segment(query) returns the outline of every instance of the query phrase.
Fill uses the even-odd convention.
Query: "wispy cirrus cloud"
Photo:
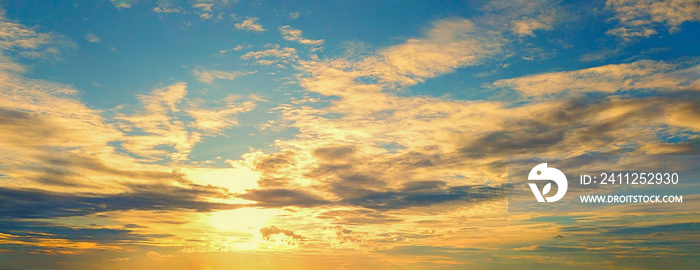
[[[377,92],[390,85],[407,86],[414,85],[439,75],[453,71],[457,68],[476,65],[499,52],[502,44],[495,37],[483,31],[471,21],[466,19],[450,19],[434,22],[433,27],[425,31],[425,37],[410,39],[405,43],[378,50],[376,56],[366,57],[359,60],[337,59],[301,61],[301,70],[308,74],[309,78],[302,78],[301,83],[309,91],[316,92],[326,95],[337,95],[344,96],[356,94],[360,92]],[[361,78],[369,78],[379,80],[382,84],[359,84],[354,81]]]
[[[560,6],[559,1],[553,0],[519,1],[489,1],[481,8],[489,13],[478,20],[498,29],[515,34],[521,37],[532,37],[536,36],[535,31],[541,30],[546,31],[550,31],[561,24],[568,19],[566,16],[569,12]]]
[[[456,68],[479,64],[485,59],[499,52],[501,44],[494,37],[483,31],[471,21],[464,19],[444,20],[436,22],[431,29],[427,31],[425,38],[411,39],[405,43],[387,48],[380,52],[385,62],[389,66],[384,70],[375,70],[382,80],[404,84],[413,84],[452,71]],[[376,63],[380,68],[382,63]]]
[[[131,152],[147,158],[159,159],[164,156],[168,156],[171,160],[185,160],[190,152],[195,143],[201,139],[200,133],[187,131],[185,125],[182,121],[178,121],[174,114],[180,110],[179,106],[187,92],[185,83],[178,83],[173,85],[153,90],[151,94],[138,96],[144,108],[143,112],[133,115],[119,115],[115,118],[127,122],[135,129],[142,131],[145,135],[129,136],[123,144],[124,148]],[[171,153],[163,149],[158,149],[158,146],[174,146],[175,152]]]
[[[129,123],[120,127],[127,133],[141,133],[141,135],[132,135],[124,137],[123,148],[142,157],[158,160],[166,156],[171,160],[176,161],[186,160],[194,145],[202,139],[202,135],[209,135],[218,134],[223,130],[238,124],[234,116],[252,110],[256,105],[251,101],[242,102],[239,104],[235,103],[236,97],[232,96],[226,97],[224,107],[204,107],[202,103],[197,101],[191,102],[186,98],[187,92],[187,83],[177,83],[169,86],[155,89],[150,94],[138,96],[144,109],[134,115],[119,114],[114,118]],[[220,73],[206,70],[195,73],[207,79],[213,79],[217,76],[230,76],[230,73]],[[188,128],[188,124],[181,119],[185,113],[194,119],[189,125],[207,134],[205,134]],[[172,146],[174,151],[161,148],[163,146]]]
[[[497,87],[510,87],[525,96],[534,96],[560,93],[565,91],[578,93],[587,92],[609,92],[625,91],[637,89],[647,89],[673,91],[688,90],[699,90],[700,80],[689,75],[700,70],[700,66],[694,62],[688,63],[668,63],[661,61],[640,60],[636,62],[625,64],[614,64],[567,72],[559,72],[534,75],[519,78],[499,80],[492,84]]]
[[[1,69],[16,71],[25,71],[20,64],[16,63],[19,57],[30,59],[41,59],[58,58],[63,50],[68,49],[75,48],[75,43],[69,40],[64,36],[52,33],[43,33],[9,20],[2,14],[0,14],[0,36],[3,36],[0,40],[0,57],[3,61],[0,65]]]
[[[225,101],[225,105],[220,107],[212,107],[206,106],[197,100],[190,102],[190,107],[186,110],[189,115],[194,118],[194,122],[190,125],[209,134],[218,134],[224,130],[238,124],[236,117],[238,114],[248,112],[252,110],[257,106],[253,101],[237,102],[236,96],[229,96]]]
[[[659,28],[664,27],[671,33],[680,31],[679,26],[685,22],[700,20],[700,2],[696,0],[684,1],[685,0],[673,1],[656,1],[652,0],[642,1],[614,0],[610,0],[606,2],[605,8],[614,13],[614,19],[619,23],[617,27],[607,31],[606,34],[616,36],[628,41],[636,39],[649,37],[653,35],[657,35]]]
[[[292,20],[294,20],[298,19],[301,13],[297,11],[295,12],[291,12],[288,14],[288,18]]]
[[[192,71],[193,75],[201,82],[209,84],[213,83],[215,79],[228,80],[232,80],[239,77],[255,73],[256,72],[230,71],[225,71],[210,69],[201,69],[197,68]]]

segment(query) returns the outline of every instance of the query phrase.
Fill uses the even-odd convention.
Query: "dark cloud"
[[[386,187],[386,182],[373,176],[360,174],[351,174],[349,175],[341,175],[339,181],[333,181],[328,184],[328,190],[343,198],[351,197],[353,196],[368,195],[373,193]]]
[[[461,186],[445,187],[445,182],[433,181],[423,181],[412,184],[408,184],[402,189],[394,191],[377,191],[365,189],[353,189],[351,185],[343,186],[336,186],[336,188],[344,187],[349,189],[345,197],[337,201],[330,201],[310,193],[298,190],[288,189],[264,189],[250,190],[246,193],[238,196],[241,198],[256,201],[258,206],[267,207],[285,207],[289,206],[302,207],[313,207],[329,205],[344,205],[355,206],[383,211],[421,206],[428,206],[436,204],[451,202],[473,203],[498,199],[504,195],[504,186]],[[359,182],[371,180],[361,177]]]
[[[365,235],[365,233],[353,233],[353,231],[342,226],[335,226],[327,229],[334,229],[336,233],[336,239],[341,243],[346,243],[357,242],[361,241],[361,237]]]
[[[682,223],[660,225],[644,227],[620,226],[621,227],[610,228],[606,230],[606,233],[614,235],[652,235],[660,233],[675,234],[682,234],[686,235],[689,233],[696,237],[700,237],[700,223],[692,222]]]
[[[23,124],[28,120],[32,118],[30,113],[15,110],[11,110],[3,108],[0,108],[0,125],[18,125]]]
[[[130,170],[124,170],[111,167],[106,164],[101,160],[93,156],[84,156],[63,152],[50,155],[37,156],[37,158],[41,163],[50,168],[79,168],[120,176],[138,179],[148,179],[159,180],[170,179],[182,181],[183,175],[179,173],[173,172],[146,171]]]
[[[258,161],[256,164],[256,170],[266,173],[275,173],[283,168],[295,165],[294,157],[294,153],[287,151],[285,152],[277,153],[266,156]]]
[[[613,237],[623,239],[645,239],[647,240],[634,244],[628,244],[631,245],[645,246],[654,245],[666,245],[658,240],[667,239],[673,239],[675,248],[681,249],[686,245],[690,245],[690,249],[697,251],[698,247],[696,239],[700,236],[700,223],[692,221],[693,219],[697,220],[697,215],[685,215],[690,222],[682,222],[666,224],[643,226],[634,226],[638,221],[637,216],[631,216],[623,217],[618,224],[595,225],[593,224],[579,224],[568,226],[564,226],[559,230],[569,232],[573,235],[582,233],[589,234],[593,232],[602,237]]]
[[[66,129],[42,118],[36,114],[3,108],[0,108],[0,127],[4,132],[0,133],[0,137],[6,144],[21,145],[24,147],[40,147],[47,144],[51,141],[61,132],[65,132]]]
[[[399,189],[387,189],[385,183],[371,176],[365,175],[352,175],[344,177],[341,181],[328,183],[329,190],[340,196],[340,200],[332,201],[301,190],[276,188],[248,190],[245,194],[237,195],[241,198],[256,201],[258,206],[267,207],[284,207],[288,206],[303,207],[313,207],[329,205],[346,205],[378,210],[402,209],[419,206],[428,206],[436,204],[451,202],[460,203],[473,203],[498,199],[504,195],[505,186],[484,186],[478,185],[466,186],[455,186],[447,187],[447,183],[440,181],[419,181],[409,182]]]
[[[292,231],[291,230],[281,229],[275,226],[269,226],[271,227],[266,227],[262,228],[259,230],[264,240],[268,241],[271,240],[271,236],[277,234],[282,234],[287,236],[293,239],[294,240],[299,240],[303,239],[303,236],[296,234]]]
[[[47,186],[94,188],[102,188],[111,182],[99,181],[94,181],[94,176],[98,173],[110,178],[119,179],[127,178],[160,182],[169,181],[188,182],[181,173],[173,172],[150,171],[127,169],[116,167],[86,148],[95,147],[108,147],[100,144],[106,143],[102,137],[83,134],[84,130],[71,125],[66,125],[49,115],[0,108],[0,141],[0,145],[5,145],[18,153],[9,157],[16,165],[4,169],[8,175],[19,180],[26,180]],[[66,144],[81,151],[67,151]]]
[[[258,185],[262,187],[282,187],[286,185],[288,183],[292,180],[286,177],[261,177],[258,181]]]
[[[333,160],[344,159],[348,159],[355,151],[355,146],[338,146],[336,147],[329,147],[314,149],[313,154],[317,157],[326,160],[332,161]]]
[[[338,174],[352,174],[355,168],[352,164],[333,164],[321,163],[315,168],[310,172],[306,174],[306,176],[318,178],[326,177]]]
[[[95,243],[107,246],[117,243],[122,245],[127,244],[132,244],[137,245],[150,242],[160,238],[164,238],[174,236],[171,234],[142,234],[126,229],[94,228],[76,228],[63,226],[59,226],[46,222],[28,221],[12,219],[0,220],[0,233],[4,234],[4,239],[11,242],[0,243],[0,248],[8,248],[15,252],[32,254],[41,253],[49,253],[53,254],[62,253],[74,253],[78,247],[69,245],[53,244],[60,240]],[[46,244],[36,244],[46,240]]]
[[[492,132],[480,138],[470,145],[461,149],[467,156],[474,158],[481,158],[494,153],[499,153],[518,154],[530,152],[534,150],[540,150],[559,143],[564,140],[565,129],[556,128],[552,125],[543,123],[536,121],[527,121],[526,123],[522,123],[517,126],[513,125],[507,130]]]
[[[459,150],[469,158],[481,158],[489,156],[541,153],[557,153],[564,154],[572,148],[586,146],[588,151],[618,151],[605,153],[614,154],[620,151],[632,151],[649,142],[665,143],[656,134],[665,126],[665,117],[674,112],[679,112],[689,116],[696,115],[700,104],[700,94],[695,91],[669,93],[657,93],[652,97],[622,97],[616,98],[588,96],[564,102],[559,108],[546,112],[528,116],[528,120],[511,120],[500,130],[487,133]],[[688,141],[675,145],[677,150],[685,153],[694,150]],[[636,109],[618,115],[608,114],[609,110],[622,107]],[[592,149],[592,147],[606,147],[619,144],[622,149]]]
[[[438,165],[442,160],[441,155],[437,154],[427,154],[419,152],[407,152],[395,158],[394,161],[398,165],[409,168],[430,167]]]
[[[256,201],[258,202],[257,206],[268,207],[283,207],[287,206],[310,207],[329,204],[329,201],[313,194],[302,191],[290,189],[275,188],[273,189],[265,189],[249,190],[247,193],[239,195],[240,198]]]
[[[45,222],[9,220],[4,220],[0,222],[0,232],[13,235],[16,240],[25,241],[29,241],[43,239],[64,239],[78,241],[85,241],[108,244],[117,241],[146,241],[155,238],[161,238],[173,236],[172,234],[139,234],[127,229],[93,228],[75,228],[62,226],[58,226]]]
[[[403,190],[407,192],[415,191],[434,190],[443,188],[446,184],[445,182],[441,181],[411,181],[413,182],[408,182],[403,185]]]
[[[109,195],[82,195],[62,193],[57,193],[39,190],[24,190],[0,188],[0,218],[6,219],[19,218],[45,218],[69,216],[81,216],[110,211],[125,210],[188,210],[202,212],[207,212],[222,209],[231,209],[238,206],[220,203],[206,202],[205,198],[222,198],[228,196],[225,192],[212,187],[194,186],[188,188],[160,185],[134,185],[131,192]]]
[[[505,192],[504,187],[482,186],[455,186],[441,189],[434,188],[424,189],[418,189],[411,187],[398,191],[375,192],[369,195],[359,197],[344,199],[342,203],[371,209],[382,210],[402,209],[419,206],[428,206],[447,202],[464,203],[473,203],[494,200],[504,196]]]

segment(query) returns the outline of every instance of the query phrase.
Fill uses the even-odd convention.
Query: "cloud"
[[[535,36],[534,31],[539,29],[546,30],[552,30],[551,24],[547,20],[527,19],[525,20],[517,21],[513,23],[513,31],[518,34],[522,36]]]
[[[580,247],[575,247],[555,246],[526,246],[528,247],[515,248],[513,249],[517,251],[536,252],[545,252],[552,253],[557,252],[555,253],[566,252],[583,252],[588,251],[588,249]]]
[[[548,73],[528,76],[519,78],[498,80],[492,84],[496,87],[510,87],[525,96],[535,96],[553,94],[564,92],[574,92],[578,93],[589,92],[606,92],[610,93],[638,89],[667,90],[674,91],[694,88],[697,83],[692,77],[686,75],[698,70],[700,66],[694,63],[685,63],[673,64],[660,61],[642,60],[627,64],[614,64],[573,71]]]
[[[101,39],[97,36],[93,34],[89,33],[82,37],[87,41],[91,43],[101,43]]]
[[[551,0],[523,1],[507,1],[498,0],[494,1],[490,1],[481,8],[487,12],[484,16],[478,19],[483,23],[501,31],[514,33],[520,37],[530,36],[534,37],[537,30],[544,30],[549,31],[553,30],[564,22],[573,18],[570,13],[559,5],[561,1]]]
[[[279,140],[275,143],[281,152],[268,154],[254,152],[244,155],[240,163],[260,173],[259,187],[239,196],[267,207],[289,206],[302,208],[335,206],[353,208],[374,209],[380,212],[444,205],[449,203],[460,204],[499,200],[499,186],[485,183],[491,172],[476,168],[475,160],[460,159],[460,133],[467,130],[474,131],[467,136],[500,128],[503,117],[511,113],[497,102],[464,102],[422,97],[400,97],[384,91],[399,86],[411,85],[464,66],[475,65],[497,53],[499,45],[487,44],[491,37],[480,33],[479,28],[468,20],[451,19],[434,23],[422,38],[417,38],[350,60],[345,58],[300,60],[298,68],[304,72],[300,77],[300,85],[308,91],[338,97],[322,108],[281,106],[282,117],[301,132],[297,139]],[[276,49],[265,53],[248,54],[245,58],[276,54],[280,51]],[[359,216],[355,221],[372,219]],[[454,179],[455,175],[466,175],[461,179]],[[401,218],[381,218],[389,221]]]
[[[317,40],[313,40],[307,39],[302,37],[302,31],[297,29],[295,29],[287,25],[280,27],[279,29],[282,34],[284,39],[290,41],[298,42],[298,43],[306,45],[318,46],[322,44],[323,44],[324,40],[323,39]]]
[[[118,262],[129,261],[130,259],[131,258],[123,257],[115,257],[117,258],[112,258],[104,259],[105,262]]]
[[[227,104],[222,108],[208,108],[191,103],[191,108],[187,109],[187,113],[196,120],[192,124],[194,127],[207,132],[210,134],[218,134],[223,130],[239,124],[238,123],[235,116],[241,113],[248,112],[254,109],[256,105],[253,101],[248,101],[237,104],[235,101],[235,96],[231,96],[226,99]]]
[[[31,245],[32,240],[37,241],[56,239],[64,240],[67,242],[85,241],[95,244],[94,247],[110,247],[107,249],[117,249],[112,244],[117,241],[126,242],[151,241],[160,238],[165,238],[171,236],[170,234],[139,234],[131,230],[104,228],[77,228],[58,225],[43,221],[11,220],[0,222],[1,227],[0,231],[7,234],[5,239],[10,238],[14,241]],[[56,249],[77,252],[85,251],[84,249],[66,246],[64,247],[52,245],[43,246],[37,245],[33,250],[39,252],[43,252],[50,253]]]
[[[700,123],[696,122],[697,117],[700,117],[700,108],[697,103],[687,102],[689,103],[683,102],[675,105],[673,109],[667,111],[666,119],[667,123],[672,125],[684,127],[694,131],[700,131]]]
[[[280,49],[277,47],[272,49],[261,51],[252,51],[245,54],[240,58],[245,59],[252,59],[267,58],[290,59],[297,59],[296,48],[286,47]]]
[[[379,50],[371,56],[361,57],[357,60],[350,60],[346,58],[300,61],[300,68],[305,74],[300,81],[301,85],[309,91],[331,96],[350,96],[378,106],[386,97],[369,97],[366,93],[379,92],[384,88],[391,88],[409,86],[422,82],[427,79],[453,71],[458,68],[480,64],[484,60],[497,54],[502,46],[499,40],[487,31],[483,31],[468,19],[449,19],[435,22],[425,33],[425,37],[410,39],[404,43]],[[366,80],[378,80],[378,84],[358,83]],[[366,98],[361,97],[358,93],[364,93]]]
[[[281,229],[277,227],[273,226],[269,226],[271,227],[266,227],[262,228],[259,230],[264,240],[268,241],[272,241],[274,236],[280,234],[285,236],[289,238],[292,242],[297,241],[302,239],[304,238],[300,235],[296,234],[292,231],[290,230]]]
[[[325,160],[330,160],[345,159],[355,151],[355,147],[351,146],[333,146],[329,147],[325,147],[316,149],[313,152],[314,156],[318,157]]]
[[[216,79],[228,80],[232,80],[239,77],[252,74],[256,73],[254,72],[230,71],[225,71],[209,69],[201,69],[197,68],[191,72],[196,76],[198,81],[210,84]]]
[[[157,6],[152,9],[155,12],[161,14],[181,13],[182,13],[182,10],[180,8],[172,6],[171,4],[157,4]]]
[[[215,0],[217,1],[205,0],[195,0],[193,1],[189,1],[192,7],[202,20],[208,20],[214,18],[214,12],[218,11],[218,9],[228,4],[228,1],[221,1]],[[223,18],[222,16],[218,14],[217,19]]]
[[[584,62],[590,62],[603,60],[620,54],[621,50],[622,49],[618,48],[616,49],[605,49],[597,51],[590,52],[583,55],[579,58],[579,61]]]
[[[694,124],[684,121],[675,122],[669,118],[677,113],[690,117],[695,114],[688,111],[689,106],[694,106],[694,101],[700,94],[696,91],[685,91],[652,97],[598,98],[578,98],[555,102],[548,106],[541,103],[531,105],[542,109],[530,111],[526,117],[509,117],[504,128],[480,135],[461,150],[468,156],[476,158],[484,158],[495,155],[509,155],[524,154],[536,152],[540,154],[587,154],[591,152],[614,154],[625,152],[647,153],[656,151],[680,154],[689,154],[699,150],[691,143],[674,144],[658,142],[658,137],[668,125],[690,130],[698,130]]]
[[[134,4],[138,2],[138,0],[110,0],[113,5],[118,8],[131,8],[133,5]]]
[[[193,185],[186,187],[180,187],[165,185],[132,185],[129,192],[108,195],[92,194],[80,194],[58,193],[33,189],[16,189],[0,188],[0,193],[3,197],[3,207],[0,211],[0,215],[3,219],[24,218],[28,219],[79,216],[84,216],[103,212],[133,210],[190,210],[202,212],[208,212],[221,209],[235,209],[238,205],[210,202],[206,201],[207,198],[224,198],[228,195],[220,189]]]
[[[245,54],[240,57],[245,60],[254,59],[260,59],[255,62],[261,65],[270,65],[277,64],[278,67],[285,68],[282,64],[296,63],[298,60],[297,49],[289,47],[284,47],[280,49],[279,45],[274,45],[272,49],[265,50],[259,51],[252,51]]]
[[[264,29],[262,25],[255,23],[260,19],[258,18],[249,18],[240,23],[237,23],[234,25],[236,29],[249,31],[254,32],[262,32],[267,30],[265,29]]]
[[[645,235],[655,237],[661,232],[667,232],[672,231],[677,233],[680,232],[690,232],[695,231],[700,224],[696,222],[686,222],[682,223],[678,223],[666,224],[651,226],[633,226],[615,227],[603,228],[608,234],[617,235],[631,235],[640,236]]]
[[[173,255],[168,255],[164,254],[154,251],[150,251],[146,253],[146,256],[154,260],[162,260],[166,258],[170,258],[175,256]]]
[[[145,110],[135,115],[127,116],[122,114],[116,116],[116,119],[128,122],[132,127],[137,129],[144,133],[143,135],[135,135],[127,137],[122,145],[123,149],[146,158],[159,159],[166,156],[173,160],[186,160],[195,143],[200,140],[200,134],[195,132],[191,132],[186,129],[186,125],[172,114],[180,111],[180,104],[184,98],[187,92],[185,83],[178,83],[173,85],[153,90],[149,95],[142,95],[138,97]],[[176,152],[167,153],[170,151],[158,149],[159,146],[172,146]]]
[[[431,29],[426,32],[427,38],[417,39],[409,39],[406,43],[390,47],[380,52],[386,62],[393,70],[378,70],[380,78],[387,81],[401,82],[405,84],[412,84],[416,82],[421,82],[425,79],[453,71],[456,68],[478,64],[486,58],[498,52],[500,45],[497,40],[489,36],[470,21],[465,19],[455,19],[451,20],[444,20],[436,22]]]
[[[233,48],[232,49],[236,51],[242,50],[245,47],[242,45],[238,45]],[[252,47],[252,45],[247,45],[249,46],[245,46],[248,48]]]
[[[296,11],[298,12],[291,12],[288,14],[288,18],[292,20],[296,20],[300,16],[300,12]]]
[[[237,250],[240,244],[271,249],[278,242],[315,254],[341,252],[370,254],[370,261],[396,265],[473,262],[476,268],[484,267],[461,251],[494,261],[535,252],[569,252],[576,249],[612,251],[616,259],[646,245],[620,244],[621,238],[600,247],[569,246],[553,236],[566,235],[565,242],[595,241],[603,243],[613,235],[640,235],[660,241],[674,237],[672,230],[687,238],[694,216],[674,215],[679,226],[645,228],[640,222],[659,224],[658,216],[596,216],[504,215],[505,160],[508,155],[535,151],[548,153],[585,154],[588,150],[603,153],[663,154],[698,153],[697,62],[680,63],[645,61],[506,79],[487,85],[488,90],[510,96],[504,100],[463,100],[406,94],[399,90],[444,74],[502,56],[505,40],[480,20],[451,19],[434,22],[423,34],[396,45],[360,54],[350,52],[344,57],[300,60],[295,49],[273,46],[243,55],[242,60],[293,62],[306,99],[322,102],[294,102],[274,108],[282,117],[274,124],[299,132],[274,141],[274,152],[252,149],[238,160],[227,160],[233,167],[252,171],[242,186],[240,174],[215,168],[194,168],[202,163],[186,162],[201,136],[217,135],[239,123],[238,116],[255,108],[257,103],[232,96],[211,102],[191,97],[193,91],[183,82],[158,87],[137,97],[140,104],[103,111],[96,110],[78,100],[78,91],[69,86],[21,77],[17,70],[0,72],[0,176],[4,183],[0,191],[0,244],[13,260],[24,251],[70,253],[112,249],[126,254],[107,258],[132,258],[113,263],[128,263],[151,259],[179,263],[201,255],[189,252],[234,251],[226,254],[252,254]],[[539,16],[523,17],[499,29],[523,39],[557,26]],[[220,79],[234,79],[242,74],[197,68],[191,72],[205,83]],[[530,97],[569,91],[589,94],[537,100]],[[634,221],[638,232],[600,225],[606,222],[624,224]],[[479,252],[480,248],[498,250],[506,245],[508,254]],[[21,41],[9,46],[10,50],[26,50]],[[579,223],[564,234],[564,223]],[[594,261],[589,268],[607,266]],[[220,225],[211,218],[221,214]],[[194,171],[206,172],[197,180]],[[682,250],[675,246],[665,252]],[[510,95],[514,90],[524,95]]]
[[[150,95],[138,96],[144,107],[143,113],[130,116],[120,114],[115,118],[104,118],[109,114],[89,107],[77,99],[78,91],[66,85],[22,77],[21,70],[0,70],[0,128],[5,132],[0,132],[0,177],[3,181],[1,193],[3,207],[0,213],[4,220],[20,218],[53,218],[83,216],[112,211],[212,211],[218,209],[231,209],[235,206],[208,201],[227,197],[224,190],[190,184],[182,174],[173,171],[173,167],[147,164],[151,160],[137,158],[120,151],[131,149],[129,145],[146,145],[143,149],[156,152],[155,147],[168,144],[175,145],[174,151],[182,153],[189,151],[191,134],[184,130],[185,124],[176,119],[183,109],[192,109],[182,104],[187,92],[184,83],[154,90]],[[0,44],[0,53],[21,57],[17,50],[32,57],[44,54],[43,50],[57,48],[53,42],[63,42],[52,34],[40,34],[13,23],[2,21],[0,27],[7,37]],[[93,243],[49,238],[33,242],[38,245],[53,246],[61,240],[67,252],[83,249],[112,247],[102,247]],[[202,129],[217,130],[232,123],[231,116],[237,112],[248,110],[253,105],[245,104],[240,108],[228,102],[227,108],[215,112],[225,124],[214,128],[202,123]],[[10,237],[8,241],[16,241],[22,245],[34,245],[16,237]],[[113,124],[115,119],[130,122]],[[164,149],[163,155],[173,153]],[[83,230],[84,235],[90,235],[89,231]],[[115,124],[125,129],[120,131]],[[163,158],[155,154],[154,159]]]
[[[0,35],[2,38],[0,41],[0,59],[4,63],[0,63],[0,69],[11,71],[24,71],[22,66],[14,62],[18,57],[30,59],[46,59],[59,57],[62,50],[67,49],[74,48],[75,44],[63,36],[52,33],[41,33],[17,23],[8,20],[2,13],[0,16]]]
[[[236,102],[236,96],[230,96],[221,101],[226,102],[222,107],[219,101],[212,106],[199,99],[191,100],[187,99],[187,83],[177,83],[172,85],[155,89],[150,94],[138,96],[144,109],[132,115],[116,114],[115,119],[124,121],[121,128],[130,134],[123,139],[122,148],[145,159],[160,160],[166,157],[174,161],[183,161],[188,159],[189,154],[196,143],[200,141],[203,134],[187,127],[193,127],[206,133],[203,135],[217,135],[222,131],[238,124],[235,115],[250,111],[255,107],[255,103],[251,101]],[[245,74],[236,72],[231,73],[196,69],[194,73],[206,80],[222,77],[229,78]],[[183,114],[190,116],[193,120],[186,119]],[[171,146],[172,150],[166,148],[162,146]]]
[[[382,250],[381,252],[394,254],[398,254],[416,256],[434,255],[443,256],[448,256],[451,254],[458,252],[473,252],[481,250],[477,248],[459,248],[455,247],[433,246],[399,246],[386,250]]]
[[[399,223],[403,221],[403,219],[396,216],[386,214],[380,211],[369,209],[365,209],[345,210],[340,209],[336,210],[330,210],[322,213],[317,217],[322,220],[333,220],[336,224],[355,225],[371,225]]]
[[[449,202],[458,203],[463,206],[466,203],[476,203],[495,200],[504,197],[504,188],[484,186],[455,186],[447,188],[440,188],[432,183],[428,185],[416,186],[414,181],[405,190],[395,191],[376,192],[359,197],[345,199],[344,202],[353,205],[371,209],[386,210],[403,209],[412,207],[429,206]]]
[[[249,190],[247,193],[237,196],[241,198],[258,202],[258,205],[264,207],[286,207],[290,206],[305,207],[310,207],[328,204],[329,202],[321,197],[304,191],[296,190],[275,188],[277,189],[265,189]]]
[[[663,1],[657,1],[649,0],[641,1],[619,0],[607,0],[605,9],[614,12],[614,19],[618,22],[618,27],[608,30],[606,34],[620,37],[627,41],[642,37],[647,37],[658,34],[657,29],[664,25],[670,34],[680,31],[679,26],[685,22],[700,20],[700,1],[694,0],[687,1],[683,0]]]
[[[256,170],[260,172],[264,178],[259,183],[262,188],[251,190],[238,197],[256,201],[262,206],[279,207],[283,206],[314,207],[331,205],[370,208],[383,211],[423,206],[430,206],[449,202],[458,203],[475,203],[499,199],[502,195],[502,189],[497,187],[459,185],[455,183],[448,185],[443,181],[422,181],[408,175],[423,168],[432,167],[433,171],[438,170],[443,162],[437,157],[433,157],[420,153],[402,153],[398,155],[368,155],[354,156],[354,148],[333,146],[321,148],[309,151],[322,160],[311,162],[307,156],[294,154],[290,152],[273,154],[257,159]],[[303,187],[293,187],[299,183],[298,178],[312,179],[314,189],[330,200],[323,200],[319,197],[304,191]],[[391,188],[399,183],[403,183],[403,187]],[[308,166],[310,170],[295,171]]]
[[[214,7],[214,4],[209,1],[201,1],[197,0],[199,1],[194,1],[192,2],[192,6],[193,8],[197,8],[203,11],[204,12],[212,12],[212,8]]]
[[[49,254],[56,256],[77,254],[89,251],[111,251],[118,250],[121,248],[115,245],[106,245],[97,243],[90,241],[82,241],[65,239],[57,237],[49,237],[50,235],[30,231],[23,235],[19,235],[0,233],[0,245],[12,247],[13,251],[18,253],[22,252],[31,253],[35,257],[42,253]],[[27,264],[27,262],[35,262],[31,260],[22,260],[20,264]]]
[[[58,191],[86,192],[91,191],[114,192],[125,188],[119,183],[128,179],[142,177],[142,181],[146,179],[145,174],[140,174],[139,166],[129,158],[118,156],[110,143],[121,140],[125,135],[100,115],[100,111],[92,109],[76,99],[77,91],[67,86],[44,81],[28,79],[14,74],[0,72],[0,97],[3,101],[0,105],[0,128],[6,132],[0,133],[0,161],[3,165],[2,177],[11,181],[5,183],[3,187],[17,187],[51,189]],[[117,170],[110,166],[120,167],[124,170]],[[109,167],[104,163],[112,163]],[[62,162],[55,160],[68,160]]]
[[[658,132],[671,122],[661,115],[671,115],[674,110],[688,117],[671,126],[686,130],[695,128],[689,121],[693,116],[688,110],[696,93],[692,74],[697,68],[695,62],[671,63],[644,60],[628,64],[609,65],[576,71],[543,74],[496,81],[493,85],[518,91],[525,97],[570,91],[611,93],[623,89],[662,89],[670,92],[657,98],[624,95],[587,101],[580,95],[565,96],[561,99],[536,100],[522,104],[502,101],[464,101],[425,97],[404,97],[395,95],[391,91],[467,66],[476,65],[500,52],[500,43],[487,43],[494,37],[480,33],[478,25],[468,20],[451,19],[434,23],[423,38],[409,39],[405,43],[378,50],[373,53],[345,58],[300,60],[298,68],[304,72],[298,80],[307,91],[335,97],[322,107],[284,105],[279,108],[283,118],[301,133],[296,138],[276,141],[275,145],[281,152],[268,154],[256,151],[243,156],[241,163],[260,173],[259,187],[241,196],[263,205],[308,208],[335,206],[353,209],[371,209],[379,213],[394,211],[420,212],[419,208],[447,208],[451,205],[472,205],[491,204],[502,201],[502,182],[505,174],[504,159],[510,154],[530,153],[585,154],[589,151],[612,153],[642,151],[640,147],[660,140]],[[668,150],[683,153],[695,151],[692,145],[666,145]],[[297,201],[310,196],[316,202],[304,205]],[[288,194],[271,201],[275,192]],[[388,220],[403,220],[401,215]],[[368,222],[372,219],[357,218]]]

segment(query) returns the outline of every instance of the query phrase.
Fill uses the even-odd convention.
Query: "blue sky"
[[[216,100],[233,93],[237,95],[256,95],[271,101],[257,105],[256,113],[240,116],[248,121],[235,130],[227,130],[226,135],[244,137],[247,145],[230,146],[220,153],[213,154],[201,153],[200,159],[229,154],[228,158],[237,158],[251,147],[265,148],[278,138],[292,136],[295,130],[272,134],[261,134],[250,127],[258,122],[274,119],[280,116],[265,111],[304,95],[304,90],[294,83],[294,63],[281,67],[256,64],[254,60],[240,58],[247,53],[277,46],[295,49],[300,60],[315,55],[322,58],[333,58],[354,53],[359,57],[422,35],[436,20],[465,17],[481,24],[481,31],[497,32],[503,41],[499,52],[467,67],[457,69],[419,84],[397,89],[397,94],[403,96],[430,96],[461,100],[506,99],[486,86],[497,80],[547,72],[578,70],[610,63],[624,63],[642,59],[677,61],[697,54],[697,24],[689,23],[682,25],[686,31],[670,33],[669,26],[651,24],[660,32],[640,42],[639,38],[626,39],[605,32],[620,25],[614,18],[615,12],[601,3],[563,3],[525,4],[476,2],[460,3],[385,1],[369,8],[367,4],[347,2],[325,4],[261,2],[238,3],[224,1],[200,2],[155,1],[77,3],[48,5],[43,1],[7,2],[8,19],[49,32],[59,33],[70,43],[59,60],[32,64],[28,77],[46,79],[73,86],[80,90],[80,99],[96,109],[111,109],[121,105],[137,103],[136,96],[154,87],[186,81],[191,90],[188,97]],[[256,73],[243,76],[231,81],[217,80],[206,83],[199,81],[193,71],[198,69]],[[311,47],[284,39],[279,29],[283,25],[303,30],[303,37],[321,41],[322,45]],[[537,24],[538,15],[550,24],[518,34],[509,19],[532,17]],[[235,25],[251,18],[261,31],[237,29]],[[208,137],[199,145],[200,149],[219,147],[223,142]]]
[[[543,261],[566,267],[655,267],[674,262],[689,267],[698,263],[697,213],[587,214],[508,214],[506,192],[508,155],[527,154],[583,155],[588,154],[698,154],[700,150],[700,18],[699,1],[293,1],[159,0],[41,1],[0,1],[0,184],[0,267],[41,268],[145,268],[155,264],[163,267],[216,268],[233,263],[243,268],[384,268],[542,267]],[[318,261],[309,254],[327,255]]]

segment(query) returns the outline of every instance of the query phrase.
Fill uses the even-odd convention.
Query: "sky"
[[[700,1],[602,1],[288,1],[170,0],[20,1],[0,0],[0,269],[484,269],[697,268],[700,263],[700,215],[692,212],[622,213],[523,213],[507,211],[508,155],[700,155]]]

